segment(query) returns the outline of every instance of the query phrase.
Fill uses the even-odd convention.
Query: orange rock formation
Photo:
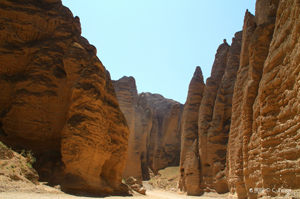
[[[26,1],[11,1],[6,0],[1,1],[0,12],[0,115],[1,140],[6,144],[14,149],[23,149],[32,150],[37,159],[35,167],[43,180],[53,183],[62,183],[62,189],[74,192],[82,191],[91,193],[100,194],[126,191],[122,186],[121,175],[125,165],[128,135],[129,133],[125,118],[119,108],[115,93],[108,73],[96,55],[96,49],[85,38],[81,37],[81,29],[78,16],[74,18],[69,9],[63,6],[60,0]]]
[[[181,181],[183,188],[191,195],[200,194],[204,191],[214,191],[221,193],[229,191],[238,198],[254,198],[266,196],[276,197],[283,193],[269,190],[296,189],[300,187],[299,172],[299,146],[298,103],[297,92],[298,88],[299,64],[299,15],[300,11],[299,2],[295,0],[257,0],[255,17],[247,11],[244,20],[243,33],[237,33],[230,48],[224,44],[219,47],[212,71],[212,77],[207,80],[202,100],[200,101],[198,130],[199,138],[199,157],[200,167],[194,157],[198,154],[192,151],[197,144],[191,142],[192,146],[188,152],[182,147],[181,161],[190,158],[194,166],[187,175],[183,175]],[[187,181],[188,177],[195,176],[193,186],[188,186]],[[182,171],[187,172],[181,163]],[[186,138],[183,131],[183,142]],[[200,180],[197,185],[198,175]]]
[[[128,145],[128,153],[125,170],[124,169],[123,176],[125,179],[132,176],[141,184],[143,179],[146,180],[150,179],[149,172],[150,167],[156,175],[159,170],[165,168],[168,166],[175,166],[179,165],[180,155],[180,121],[182,109],[182,105],[174,100],[167,99],[158,94],[144,93],[138,94],[137,91],[135,81],[133,77],[125,77],[113,82],[117,96],[121,109],[127,120],[130,129],[130,133]]]
[[[126,118],[129,127],[130,133],[128,143],[128,150],[127,154],[126,165],[123,174],[123,178],[126,179],[132,176],[137,179],[138,183],[141,184],[143,179],[150,179],[149,173],[147,157],[147,137],[152,125],[151,121],[152,115],[150,111],[146,111],[140,106],[138,94],[134,77],[123,77],[117,81],[113,81],[113,83],[117,96],[120,107]]]
[[[179,186],[181,190],[186,191],[188,195],[200,195],[200,167],[198,147],[198,116],[200,104],[202,99],[205,86],[203,79],[202,72],[199,66],[195,71],[194,75],[190,83],[188,92],[188,96],[183,110],[181,122],[181,148],[180,171],[180,181]]]

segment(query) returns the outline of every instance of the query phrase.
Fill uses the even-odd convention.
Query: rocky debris
[[[156,175],[158,170],[171,166],[179,166],[180,154],[180,119],[183,106],[180,103],[173,100],[167,99],[158,94],[144,93],[138,94],[136,87],[135,81],[133,77],[123,77],[117,81],[113,81],[113,83],[121,109],[125,116],[130,130],[126,166],[123,173],[123,179],[132,176],[137,179],[140,184],[142,184],[142,180],[150,180],[149,169],[150,167]]]
[[[137,179],[134,178],[134,177],[130,177],[126,179],[125,182],[128,185],[135,191],[141,194],[146,195],[146,189],[139,183],[138,183]]]
[[[178,188],[179,183],[179,179],[180,175],[179,170],[179,166],[170,166],[172,167],[167,167],[158,171],[157,174],[158,175],[153,175],[149,181],[144,181],[144,184],[147,185],[152,188],[165,190],[166,191],[178,192],[179,190],[179,186]]]
[[[117,97],[121,110],[126,118],[129,127],[130,133],[128,141],[128,148],[127,155],[126,164],[125,168],[123,172],[123,178],[126,179],[131,176],[137,179],[138,183],[141,184],[143,179],[149,179],[148,165],[147,156],[147,137],[152,125],[151,120],[152,116],[151,112],[145,110],[139,105],[138,96],[135,80],[133,77],[123,77],[117,81],[113,81],[113,83]]]
[[[180,171],[180,177],[179,186],[181,190],[188,193],[188,195],[200,195],[200,175],[199,170],[200,165],[198,151],[198,117],[200,104],[202,99],[205,86],[203,79],[202,72],[200,67],[196,67],[195,72],[189,86],[188,94],[186,102],[183,110],[181,122],[181,148]],[[190,154],[187,155],[188,150]],[[188,166],[188,168],[185,167]]]
[[[61,0],[44,0],[40,1],[30,0],[25,2],[19,1],[2,1],[0,8],[0,126],[1,141],[14,149],[23,150],[21,149],[31,150],[36,156],[38,162],[34,165],[43,181],[48,181],[52,184],[62,183],[62,189],[68,191],[90,192],[96,194],[110,194],[114,192],[126,192],[122,183],[122,174],[125,164],[127,145],[129,132],[124,115],[120,111],[114,90],[108,73],[96,55],[96,48],[81,36],[80,18],[73,16],[69,9],[63,6]]]

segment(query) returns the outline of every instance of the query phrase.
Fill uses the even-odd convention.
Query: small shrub
[[[23,149],[20,153],[22,156],[26,158],[26,163],[27,161],[26,165],[31,168],[32,168],[32,164],[36,162],[36,158],[34,157],[32,152],[31,150],[27,151]]]
[[[36,159],[33,155],[32,151],[30,150],[31,151],[27,151],[26,158],[27,162],[31,164],[35,163],[36,161]]]

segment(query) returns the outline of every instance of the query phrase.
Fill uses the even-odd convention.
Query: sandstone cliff
[[[201,106],[199,110],[199,152],[201,164],[202,182],[201,188],[205,189],[207,187],[214,189],[217,193],[224,193],[228,192],[227,180],[225,176],[227,144],[228,140],[231,121],[232,97],[237,73],[239,66],[242,37],[242,32],[237,32],[232,40],[232,43],[228,50],[227,55],[219,54],[217,51],[216,60],[212,69],[212,75],[210,81],[207,82],[206,89],[204,93],[204,98],[209,93],[210,98],[206,98],[209,102],[214,101],[212,108],[213,109],[211,118],[204,117],[208,112],[200,112],[203,111]],[[207,106],[205,101],[203,99],[201,105]],[[215,68],[218,63],[221,67],[224,63],[224,67]],[[222,77],[218,76],[218,73],[224,73]],[[211,82],[214,85],[209,88]],[[214,86],[219,84],[216,90]],[[212,96],[215,91],[216,95]],[[207,127],[207,131],[203,126]],[[204,110],[209,110],[206,107]],[[221,63],[217,62],[221,60]]]
[[[178,166],[180,159],[181,134],[180,129],[180,122],[183,105],[173,100],[167,99],[162,96],[158,94],[145,93],[141,93],[139,96],[139,101],[144,110],[152,112],[152,125],[147,139],[147,157],[149,166],[156,175],[159,169],[163,169],[169,166]]]
[[[74,18],[69,9],[63,6],[60,0],[48,0],[38,1],[34,0],[22,1],[3,0],[0,5],[0,113],[1,140],[6,144],[14,149],[21,149],[32,150],[37,158],[36,168],[42,180],[49,181],[54,184],[60,182],[64,190],[73,191],[83,191],[97,194],[117,192],[123,190],[121,183],[121,175],[125,165],[125,161],[128,135],[129,133],[125,118],[119,108],[115,93],[108,73],[96,55],[96,49],[85,38],[81,37],[81,29],[78,16]]]
[[[139,104],[139,99],[135,81],[134,77],[123,77],[117,81],[113,81],[113,83],[117,96],[118,101],[120,105],[121,110],[125,116],[129,127],[130,133],[128,143],[128,150],[127,154],[126,165],[123,174],[123,178],[126,179],[131,176],[135,177],[141,185],[143,179],[149,179],[149,167],[147,159],[147,137],[150,131],[152,124],[151,120],[152,116],[151,111],[145,111]]]
[[[275,21],[274,11],[277,7],[276,3],[271,6],[262,1],[257,1],[257,11],[255,17],[247,11],[245,17],[243,31],[243,41],[241,55],[241,61],[236,83],[233,99],[232,124],[230,132],[230,137],[228,145],[228,183],[232,193],[237,193],[239,198],[247,198],[249,191],[249,187],[256,187],[257,179],[253,181],[253,178],[259,178],[261,171],[260,164],[248,162],[250,157],[257,156],[260,147],[260,138],[250,143],[250,138],[253,133],[253,106],[257,96],[260,82],[264,68],[264,63],[268,55],[270,43],[273,36]],[[252,195],[251,197],[257,197],[257,194]],[[264,125],[269,126],[266,122]]]
[[[252,30],[248,37],[247,49],[241,52],[246,56],[244,64],[240,66],[239,74],[240,78],[236,85],[236,90],[244,85],[248,85],[241,90],[237,91],[245,100],[241,104],[237,93],[234,98],[236,110],[233,115],[236,119],[235,125],[232,125],[229,143],[229,152],[230,158],[228,164],[229,176],[231,192],[237,194],[239,198],[254,198],[267,195],[272,196],[277,196],[282,194],[276,190],[281,188],[286,189],[292,189],[299,188],[299,146],[299,127],[298,118],[299,112],[297,107],[299,104],[297,95],[298,91],[299,61],[299,22],[298,24],[300,10],[298,2],[294,0],[280,1],[268,1],[268,3],[258,0],[256,6],[256,14],[250,18],[248,13],[246,13],[245,22],[250,20],[254,22],[245,23],[244,29],[248,26]],[[252,187],[253,191],[257,188],[264,188],[264,191],[260,192],[249,191]],[[238,154],[240,161],[235,161]],[[242,138],[243,142],[236,142]],[[276,191],[269,191],[268,188]],[[238,111],[241,113],[237,116]]]
[[[178,166],[180,159],[180,119],[183,106],[179,103],[173,100],[167,99],[158,94],[144,93],[138,94],[136,87],[135,81],[133,77],[124,77],[116,81],[113,81],[114,86],[121,109],[125,116],[130,129],[130,134],[128,144],[128,153],[125,170],[124,169],[123,176],[125,179],[130,176],[135,177],[141,185],[142,181],[150,179],[149,170],[150,167],[156,175],[158,170],[163,169],[169,166]]]
[[[180,171],[180,179],[179,186],[182,191],[186,191],[188,195],[198,195],[200,192],[200,165],[198,151],[198,115],[200,104],[202,99],[205,86],[203,79],[201,68],[197,67],[194,74],[189,86],[188,94],[186,102],[183,110],[181,122],[182,122],[181,131],[181,148]]]

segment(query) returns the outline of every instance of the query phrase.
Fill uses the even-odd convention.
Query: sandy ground
[[[210,193],[211,194],[206,194],[200,197],[192,196],[181,195],[179,194],[169,192],[156,190],[147,190],[147,195],[137,195],[129,197],[125,197],[115,196],[105,197],[105,199],[158,199],[171,199],[184,198],[188,199],[195,198],[205,199],[222,198],[226,198],[227,195],[221,195]],[[3,199],[93,199],[90,197],[83,197],[73,196],[65,194],[59,194],[39,193],[34,193],[10,192],[6,192],[4,193],[0,193],[0,198]]]
[[[0,191],[0,199],[92,199],[96,197],[86,197],[74,196],[66,194],[56,189],[43,185],[39,185],[37,186],[29,186],[25,189],[23,188],[5,191],[4,186],[1,193]],[[183,198],[190,199],[194,198],[207,199],[219,198],[220,199],[227,198],[228,194],[223,195],[212,193],[207,193],[200,197],[198,196],[189,196],[182,194],[174,192],[165,191],[161,190],[153,189],[152,186],[144,182],[144,186],[147,188],[146,195],[142,195],[137,193],[133,196],[122,197],[120,196],[111,196],[103,198],[105,199],[176,199]],[[18,185],[14,184],[15,187],[19,187]]]

